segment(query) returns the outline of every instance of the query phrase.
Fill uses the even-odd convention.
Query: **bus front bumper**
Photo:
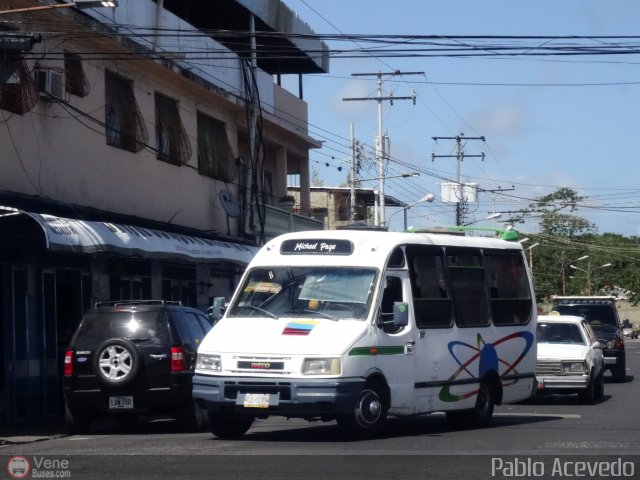
[[[196,374],[193,378],[193,398],[200,407],[210,411],[236,411],[257,416],[265,416],[274,415],[305,418],[312,417],[326,417],[330,418],[353,411],[356,399],[365,383],[364,378],[301,379],[281,379],[250,377],[229,377],[202,375]]]

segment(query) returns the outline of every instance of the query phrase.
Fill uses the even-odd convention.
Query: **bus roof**
[[[424,233],[351,230],[319,230],[288,233],[268,241],[256,255],[251,263],[253,265],[283,264],[284,257],[287,264],[298,265],[316,263],[328,265],[383,266],[392,250],[399,245],[416,244],[484,248],[522,251],[521,243],[487,237],[463,236],[452,233]]]

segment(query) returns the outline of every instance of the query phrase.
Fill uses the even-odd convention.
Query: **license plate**
[[[133,396],[109,396],[109,409],[133,409],[134,405]]]
[[[246,393],[244,400],[244,407],[251,408],[269,408],[270,394],[256,393]]]

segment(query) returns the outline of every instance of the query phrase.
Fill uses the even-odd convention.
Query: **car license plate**
[[[269,408],[270,394],[258,393],[246,393],[244,400],[244,407],[251,408]]]
[[[109,409],[133,409],[134,405],[133,396],[109,396]]]

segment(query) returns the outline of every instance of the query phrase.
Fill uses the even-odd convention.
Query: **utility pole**
[[[516,189],[515,188],[512,184],[512,188],[503,188],[499,186],[498,187],[497,189],[484,189],[480,190],[483,192],[487,192],[492,194],[492,213],[495,214],[496,212],[496,192],[514,191]],[[494,225],[495,227],[497,221],[495,218],[494,221]]]
[[[355,187],[356,179],[356,173],[357,169],[356,165],[357,161],[356,154],[356,143],[354,133],[354,126],[352,122],[350,125],[351,153],[351,166],[350,197],[350,222],[353,223],[356,217],[356,191]]]
[[[480,140],[484,142],[486,141],[484,136],[472,137],[465,137],[463,132],[454,137],[440,136],[442,137],[432,137],[433,141],[444,140],[456,140],[456,155],[437,155],[432,152],[432,162],[437,158],[456,158],[456,181],[459,191],[458,201],[456,203],[456,225],[459,226],[462,224],[462,213],[461,205],[464,200],[463,195],[463,186],[461,182],[461,162],[467,157],[481,157],[484,161],[485,153],[469,155],[464,153],[464,149],[462,144],[462,140]]]
[[[351,76],[358,77],[373,76],[377,77],[377,97],[359,97],[343,98],[343,101],[357,101],[372,100],[378,102],[378,119],[376,149],[376,155],[378,163],[379,178],[378,201],[378,213],[375,219],[375,225],[384,225],[385,221],[384,173],[385,163],[385,147],[382,132],[382,101],[389,101],[392,106],[394,100],[412,100],[414,105],[416,101],[416,94],[414,89],[411,96],[407,96],[395,97],[390,94],[384,98],[382,95],[382,78],[385,77],[413,75],[424,75],[424,72],[402,72],[397,70],[393,72],[361,73],[355,73]]]

